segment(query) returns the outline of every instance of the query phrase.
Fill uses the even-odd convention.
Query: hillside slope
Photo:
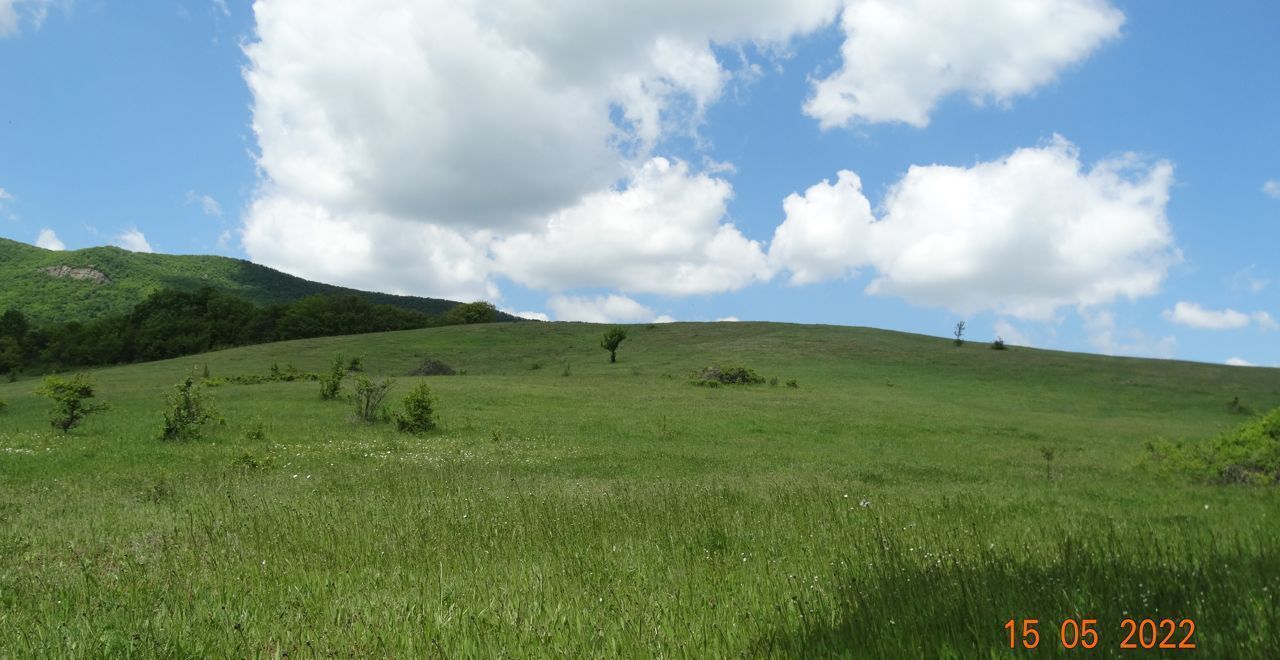
[[[989,347],[874,329],[765,323],[681,323],[631,326],[614,365],[598,342],[607,326],[573,323],[497,323],[289,341],[93,371],[98,401],[110,406],[67,435],[50,433],[49,402],[35,394],[35,377],[0,387],[0,608],[0,646],[16,657],[322,655],[361,657],[1007,657],[1009,638],[1000,625],[1013,617],[1040,616],[1046,657],[1077,657],[1058,648],[1059,622],[1077,613],[1096,619],[1104,657],[1116,656],[1126,618],[1193,618],[1201,657],[1279,658],[1280,489],[1201,485],[1143,468],[1144,443],[1156,437],[1196,442],[1248,420],[1229,401],[1260,411],[1280,405],[1280,370]],[[386,403],[398,410],[410,389],[425,382],[433,393],[440,428],[419,437],[399,432],[394,424],[357,422],[350,400],[322,400],[316,381],[235,384],[273,369],[323,372],[338,354],[362,358],[364,372],[347,377],[394,378]],[[192,442],[160,441],[166,395],[184,378],[206,374],[219,419]],[[778,384],[694,387],[688,375],[709,365],[752,367]],[[444,361],[460,374],[419,378],[406,375],[426,359]]]
[[[243,260],[219,256],[179,255],[136,253],[113,247],[98,247],[72,251],[54,251],[0,238],[0,310],[18,308],[37,324],[60,321],[83,321],[126,312],[153,292],[165,288],[192,290],[207,286],[262,305],[291,301],[313,295],[359,295],[372,302],[438,315],[457,305],[456,301],[368,292],[309,281]],[[52,275],[44,269],[63,267],[70,269],[88,269],[75,274],[88,279]]]

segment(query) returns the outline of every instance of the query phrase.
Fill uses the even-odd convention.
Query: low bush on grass
[[[456,372],[452,367],[441,361],[433,359],[425,359],[423,363],[408,375],[413,376],[457,375]]]
[[[744,385],[762,384],[767,381],[752,369],[740,366],[731,367],[707,367],[693,375],[692,380],[695,385],[706,386],[711,386],[739,384]]]
[[[990,346],[994,350],[1007,350],[1008,348],[1005,342],[1001,337],[997,337]]]
[[[330,370],[325,374],[320,377],[320,395],[322,400],[332,400],[340,397],[342,383],[349,369],[343,358],[340,354],[333,361]]]
[[[50,411],[50,424],[57,430],[65,433],[77,426],[89,415],[106,409],[107,405],[89,403],[88,399],[95,398],[95,389],[88,377],[83,374],[77,374],[68,379],[55,375],[46,377],[34,393],[50,399],[53,404]]]
[[[402,432],[414,434],[420,434],[432,430],[436,427],[435,411],[435,401],[429,387],[424,383],[419,383],[409,393],[402,402],[402,410],[395,413],[394,418],[397,428]]]
[[[1,399],[0,400],[0,412],[2,412],[6,409],[7,405],[8,404]]]
[[[160,439],[168,441],[185,441],[199,439],[202,434],[202,427],[207,423],[218,419],[209,398],[200,391],[192,378],[188,377],[178,384],[167,397],[168,408],[164,413],[164,421]]]
[[[1276,408],[1206,442],[1189,443],[1158,440],[1146,444],[1147,461],[1161,470],[1187,474],[1201,481],[1220,484],[1280,484],[1280,408]]]
[[[358,419],[367,422],[384,421],[387,417],[387,412],[383,402],[394,382],[390,379],[386,379],[380,382],[375,382],[362,375],[355,378],[353,389],[353,398],[355,410]]]

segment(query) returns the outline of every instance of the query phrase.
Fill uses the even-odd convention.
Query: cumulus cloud
[[[1231,357],[1225,361],[1225,364],[1230,366],[1251,367],[1258,366],[1255,364],[1247,361],[1241,358],[1237,357]]]
[[[603,209],[611,222],[646,213],[636,208],[607,208],[612,203],[668,208],[685,199],[640,199],[645,194],[728,196],[727,183],[691,173],[680,163],[662,180],[653,151],[666,135],[698,126],[707,107],[720,97],[729,75],[716,57],[713,44],[780,44],[832,22],[841,0],[729,0],[614,6],[586,0],[571,0],[551,6],[517,0],[377,0],[366,3],[264,0],[254,4],[258,37],[245,48],[263,185],[245,217],[246,250],[253,259],[311,277],[360,276],[339,282],[433,294],[492,289],[493,265],[484,240],[543,241],[569,224],[603,237],[582,218],[583,208]],[[679,234],[666,243],[661,236],[633,252],[614,252],[615,266],[653,278],[626,288],[634,291],[703,292],[723,268],[715,261],[758,250],[730,226],[708,228],[705,214],[680,215],[696,226],[655,228]],[[594,276],[569,282],[547,264],[519,258],[506,249],[497,259],[515,270],[514,278],[550,287],[593,285]],[[450,236],[450,246],[418,258],[415,277],[404,278],[402,248],[390,228],[411,234]],[[376,268],[334,268],[322,255],[350,250],[341,243],[354,238]],[[759,256],[747,253],[746,274],[730,272],[724,290],[758,277]],[[559,258],[589,258],[591,253],[558,253]],[[433,280],[433,271],[448,271],[453,279]],[[321,229],[337,225],[343,231],[326,237]],[[447,264],[425,264],[443,253]],[[659,266],[675,267],[670,278]]]
[[[997,337],[1002,339],[1012,345],[1023,346],[1030,347],[1034,345],[1030,337],[1023,332],[1016,326],[1006,319],[1001,319],[996,322],[994,329]]]
[[[1189,302],[1179,302],[1171,309],[1165,310],[1162,315],[1164,319],[1172,323],[1200,329],[1224,330],[1245,328],[1252,324],[1264,330],[1277,330],[1277,322],[1266,312],[1260,311],[1248,314],[1231,309],[1217,310],[1208,309],[1198,304]]]
[[[732,188],[724,180],[690,172],[686,163],[654,158],[636,172],[625,189],[591,194],[575,205],[552,215],[545,228],[535,233],[522,233],[499,240],[493,247],[497,269],[525,286],[556,290],[577,287],[610,287],[625,291],[679,295],[730,291],[771,277],[771,270],[761,245],[744,237],[733,225],[721,222]]]
[[[13,199],[12,195],[5,190],[4,188],[0,187],[0,202],[9,201]],[[1,3],[4,0],[0,0]]]
[[[850,0],[840,22],[846,37],[842,47],[843,67],[819,82],[803,109],[826,129],[856,122],[901,122],[920,127],[928,125],[930,112],[941,98],[954,93],[966,94],[979,103],[989,99],[1001,104],[1053,81],[1063,69],[1088,57],[1101,43],[1118,36],[1125,15],[1103,0]]]
[[[669,322],[671,317],[658,317],[651,309],[628,297],[614,294],[604,296],[588,297],[554,296],[547,303],[557,321],[577,321],[595,323],[629,323],[662,321]]]
[[[136,228],[132,228],[116,236],[113,241],[113,245],[133,252],[150,253],[155,252],[143,233]]]
[[[869,205],[852,173],[842,172],[836,184],[821,183],[789,201],[787,217],[777,231],[769,253],[774,266],[791,271],[793,282],[812,282],[869,265],[877,271],[868,293],[900,296],[916,304],[948,308],[965,315],[987,310],[1015,318],[1047,320],[1062,306],[1092,306],[1156,293],[1170,266],[1180,260],[1164,213],[1174,172],[1169,162],[1146,164],[1131,155],[1102,160],[1086,170],[1074,145],[1057,135],[1044,146],[1020,149],[1004,158],[967,167],[913,166],[888,192],[877,220],[865,212]],[[826,249],[827,239],[839,249]]]
[[[549,321],[550,319],[546,313],[533,311],[517,311],[513,309],[503,308],[499,311],[521,318],[539,321]]]
[[[40,231],[37,238],[36,246],[47,250],[62,251],[66,249],[65,245],[58,237],[52,229],[45,228]]]
[[[840,171],[835,185],[826,180],[811,187],[802,195],[793,193],[783,201],[786,221],[777,228],[769,250],[769,259],[776,266],[790,269],[790,283],[799,285],[843,277],[867,261],[868,231],[875,219],[869,202],[862,192],[860,178],[851,171]]]
[[[1265,194],[1273,198],[1280,199],[1280,180],[1269,180],[1263,184],[1262,190]]]

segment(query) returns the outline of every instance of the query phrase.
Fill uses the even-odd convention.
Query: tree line
[[[126,313],[85,323],[67,322],[34,327],[19,309],[10,309],[0,316],[0,375],[26,370],[50,371],[73,367],[94,366],[158,360],[259,343],[297,339],[496,321],[497,309],[485,302],[460,304],[440,317],[388,305],[371,303],[359,296],[316,295],[288,303],[260,306],[208,287],[196,291],[160,290]]]

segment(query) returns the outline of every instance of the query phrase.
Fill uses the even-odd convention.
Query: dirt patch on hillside
[[[446,376],[455,375],[456,371],[448,365],[438,360],[432,359],[427,359],[418,367],[408,374],[411,376]]]

